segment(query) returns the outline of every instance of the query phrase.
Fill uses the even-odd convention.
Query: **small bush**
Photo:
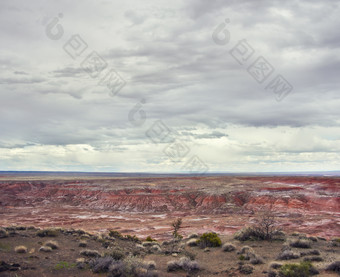
[[[282,267],[282,264],[281,263],[273,262],[271,264],[270,262],[269,268],[274,269],[278,269]]]
[[[145,261],[144,263],[144,267],[147,269],[153,270],[156,269],[156,265],[155,261]]]
[[[80,255],[86,256],[89,257],[99,257],[101,256],[99,252],[96,250],[84,249],[86,250],[82,250],[80,253]]]
[[[312,249],[314,250],[310,250],[306,252],[301,252],[300,254],[303,258],[303,256],[314,255],[320,255],[320,251],[316,249]]]
[[[311,242],[309,240],[305,239],[296,239],[298,240],[294,240],[289,243],[289,244],[291,247],[300,248],[311,248]]]
[[[82,241],[79,242],[78,246],[81,247],[87,247],[87,242],[82,240]]]
[[[177,260],[169,261],[167,264],[167,271],[170,272],[180,270],[184,270],[188,272],[191,272],[196,271],[200,269],[199,264],[195,261],[193,261],[186,257],[182,257],[181,259]]]
[[[167,271],[170,272],[176,271],[181,269],[181,267],[178,262],[179,261],[173,260],[171,262],[170,260],[167,264]]]
[[[317,274],[317,270],[314,268],[310,262],[301,262],[298,264],[286,264],[281,267],[279,273],[281,277],[306,277],[311,276]]]
[[[52,240],[46,242],[45,241],[44,246],[52,247],[50,248],[55,249],[59,248],[59,246],[57,242]]]
[[[237,258],[241,261],[243,261],[247,258],[243,255],[241,255]]]
[[[16,253],[27,253],[27,251],[28,251],[26,246],[21,245],[21,246],[14,247],[16,248],[14,249]]]
[[[36,235],[40,237],[54,237],[58,236],[58,231],[56,229],[52,228],[48,229],[39,230],[37,231]]]
[[[248,265],[240,265],[239,270],[241,273],[246,274],[251,274],[253,272],[254,268],[252,266]]]
[[[124,235],[124,239],[130,241],[138,243],[142,242],[141,241],[137,236],[133,235],[134,236],[128,235],[126,235],[125,237]]]
[[[125,258],[125,253],[120,248],[116,248],[111,251],[112,252],[106,253],[106,256],[110,256],[111,257],[115,260],[121,260]]]
[[[193,247],[198,245],[198,240],[194,238],[193,239],[189,239],[186,243],[188,246]]]
[[[105,256],[107,257],[101,257],[94,259],[89,262],[89,265],[93,272],[96,273],[104,273],[108,272],[110,267],[115,260],[110,256]]]
[[[109,236],[112,237],[116,238],[123,239],[123,235],[118,231],[112,230],[109,231]]]
[[[154,239],[150,236],[149,235],[146,239],[147,242],[149,242],[158,241]]]
[[[308,237],[308,239],[314,242],[317,242],[318,240],[316,237],[312,236],[310,237]]]
[[[5,238],[9,236],[8,232],[4,229],[2,228],[0,228],[0,238]]]
[[[264,264],[264,262],[262,258],[260,256],[254,255],[255,256],[251,257],[249,262],[254,265],[263,264]]]
[[[335,261],[333,262],[326,267],[326,271],[332,271],[337,273],[340,274],[340,261]]]
[[[115,261],[110,265],[109,269],[109,273],[108,277],[156,277],[159,275],[154,270],[150,270],[145,268],[145,264],[139,260],[130,256],[122,261]]]
[[[231,252],[235,250],[237,248],[232,244],[228,243],[225,243],[224,245],[223,243],[222,250],[226,252]]]
[[[52,248],[48,246],[42,246],[41,248],[40,246],[39,252],[47,252],[45,253],[49,252],[52,252]]]
[[[247,246],[243,246],[240,252],[239,253],[239,254],[254,253],[254,252],[253,248],[250,247],[246,245]]]
[[[216,233],[212,233],[212,232],[210,233],[204,233],[200,238],[198,241],[198,245],[202,248],[211,247],[217,247],[221,246],[222,243],[221,240]]]
[[[282,252],[281,252],[278,257],[277,259],[280,260],[286,260],[297,259],[301,256],[297,253],[296,253],[291,250],[286,250]]]

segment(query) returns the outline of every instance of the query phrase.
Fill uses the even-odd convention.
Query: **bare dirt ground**
[[[18,230],[8,228],[9,236],[5,238],[0,238],[0,276],[6,277],[41,276],[107,276],[107,273],[93,273],[87,263],[93,259],[79,253],[86,248],[79,247],[80,240],[87,241],[86,249],[96,250],[102,255],[118,249],[122,251],[127,255],[132,255],[144,261],[155,261],[158,276],[196,276],[244,276],[240,271],[240,264],[249,265],[253,270],[250,276],[267,276],[269,269],[269,264],[276,259],[286,242],[282,241],[251,241],[241,242],[236,240],[231,236],[221,236],[222,243],[229,242],[237,248],[230,252],[225,252],[219,247],[204,249],[197,247],[189,247],[186,243],[189,239],[184,239],[176,243],[175,247],[171,247],[165,243],[156,243],[160,248],[156,252],[148,246],[141,246],[141,242],[135,242],[123,239],[107,237],[100,237],[86,233],[81,230],[68,230],[60,229],[54,237],[37,237],[37,229],[31,228],[27,230]],[[312,249],[320,252],[321,261],[313,262],[314,266],[319,270],[321,276],[337,276],[336,273],[324,271],[325,266],[340,258],[340,242],[329,241],[319,238],[311,242],[311,249],[294,248],[295,253],[302,253]],[[189,255],[199,263],[200,270],[187,273],[184,269],[173,272],[167,272],[167,262]],[[239,251],[246,245],[252,248],[255,254],[263,259],[263,264],[253,265],[247,260],[241,262]],[[58,248],[47,253],[39,251],[40,247],[47,241],[52,239],[58,243]],[[14,248],[20,245],[27,247],[27,253],[15,253]],[[79,258],[85,258],[84,268],[80,270],[75,261]],[[293,260],[285,261],[276,261],[283,264],[302,261],[305,256]],[[12,268],[4,271],[3,262]],[[285,240],[293,239],[297,237],[287,236]]]

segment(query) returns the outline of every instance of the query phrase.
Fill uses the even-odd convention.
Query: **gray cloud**
[[[339,168],[340,112],[339,107],[340,35],[336,28],[340,23],[340,7],[337,1],[252,1],[192,0],[185,2],[150,1],[146,3],[130,0],[123,3],[82,1],[71,4],[67,1],[37,1],[33,3],[20,0],[6,1],[0,3],[1,42],[0,51],[0,153],[3,158],[0,165],[4,169],[21,169],[157,171],[179,171],[189,157],[178,163],[171,162],[163,150],[169,142],[154,144],[146,135],[147,130],[159,119],[174,132],[177,139],[186,143],[190,149],[190,155],[196,154],[208,165],[210,170],[242,171],[330,170]],[[96,51],[108,63],[108,68],[116,70],[126,81],[126,85],[116,97],[111,97],[108,88],[98,85],[100,78],[93,78],[81,68],[81,63],[91,51]],[[246,70],[259,56],[263,56],[275,69],[271,76],[260,85]],[[277,74],[283,75],[295,88],[282,102],[276,102],[274,93],[265,88]],[[81,56],[73,59],[63,51],[63,46],[73,34],[79,34],[89,47]],[[241,66],[230,54],[230,50],[242,39],[246,39],[255,52],[248,62]],[[64,16],[58,20],[64,31],[61,40],[51,40],[45,34],[46,25],[60,13]],[[230,35],[230,42],[223,46],[213,43],[212,33],[227,17],[231,21],[225,25]],[[139,105],[146,117],[138,122],[142,113],[134,110]],[[128,121],[131,113],[139,124]]]

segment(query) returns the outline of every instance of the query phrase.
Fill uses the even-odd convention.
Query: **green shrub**
[[[150,242],[157,241],[156,239],[152,239],[151,235],[150,237],[149,235],[145,240]]]
[[[198,245],[202,248],[209,247],[217,247],[221,246],[222,243],[221,240],[216,233],[211,232],[209,233],[204,233],[200,238],[198,241]]]
[[[123,237],[123,236],[119,231],[111,230],[109,232],[109,236],[112,237],[122,239]]]
[[[279,273],[281,277],[306,277],[311,276],[317,274],[317,272],[310,262],[300,262],[300,264],[286,264],[281,267]]]
[[[238,260],[244,261],[245,260],[245,256],[244,255],[240,255],[238,258],[240,259]]]
[[[130,241],[137,242],[135,243],[140,243],[141,241],[137,236],[133,235],[134,236],[128,235],[127,235],[123,237],[125,238],[123,239]]]

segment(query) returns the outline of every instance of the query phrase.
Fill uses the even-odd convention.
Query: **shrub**
[[[52,252],[52,248],[48,246],[42,246],[41,248],[40,246],[39,252]]]
[[[37,236],[42,237],[54,237],[58,236],[58,232],[57,230],[53,228],[49,228],[49,229],[38,230],[36,234]]]
[[[198,245],[202,248],[211,247],[218,247],[222,245],[221,240],[216,233],[215,233],[209,232],[211,233],[204,233],[200,238],[198,241]]]
[[[115,260],[121,260],[125,258],[125,253],[119,248],[115,248],[117,249],[113,249],[111,252],[107,253],[106,252],[106,256],[110,256],[111,257]]]
[[[253,248],[252,248],[248,246],[243,246],[240,252],[239,253],[239,254],[254,253],[254,252]]]
[[[285,277],[306,277],[311,276],[317,274],[317,270],[314,268],[310,262],[301,262],[298,264],[286,264],[281,267],[279,272],[280,276]]]
[[[108,272],[111,265],[115,260],[110,256],[105,256],[107,257],[101,257],[94,259],[89,262],[89,265],[93,272],[96,273],[104,273]]]
[[[146,269],[150,269],[152,270],[156,269],[156,265],[155,261],[146,261],[144,262],[144,266]]]
[[[130,256],[122,261],[113,261],[109,268],[109,273],[108,277],[140,277],[156,277],[159,275],[155,271],[148,269],[145,268],[145,264],[139,260]]]
[[[310,237],[308,237],[308,239],[314,242],[317,242],[318,240],[316,237],[312,236]]]
[[[162,251],[161,247],[157,244],[152,246],[151,247],[151,251],[157,252],[161,252]]]
[[[286,250],[282,252],[281,252],[278,257],[277,259],[280,260],[287,260],[296,259],[300,257],[300,255],[299,254],[294,252],[291,250]]]
[[[86,256],[89,257],[99,257],[101,256],[99,252],[96,250],[84,249],[86,250],[82,250],[80,253],[80,255]]]
[[[111,230],[109,232],[109,236],[112,237],[122,239],[123,237],[123,236],[119,231]]]
[[[253,272],[254,268],[252,266],[248,265],[240,265],[239,270],[241,273],[246,274],[251,274]]]
[[[186,243],[188,246],[193,247],[198,245],[198,240],[194,238],[193,239],[189,239]]]
[[[273,262],[271,264],[270,262],[269,268],[274,269],[278,269],[282,267],[282,264],[281,263]]]
[[[4,238],[8,237],[9,234],[8,233],[5,229],[1,228],[0,229],[0,238]]]
[[[46,242],[45,241],[44,246],[51,247],[52,249],[56,249],[60,247],[59,246],[57,242],[52,240],[50,240]]]
[[[137,236],[133,235],[134,236],[128,235],[127,235],[123,237],[125,238],[123,239],[130,241],[137,242],[135,243],[140,243],[141,241]]]
[[[237,258],[241,261],[243,261],[247,258],[243,255],[241,255]]]
[[[16,253],[27,253],[27,251],[28,251],[26,246],[21,245],[21,246],[14,247],[16,248],[14,249]]]
[[[195,261],[193,261],[186,257],[183,257],[178,260],[169,261],[167,264],[167,271],[172,272],[172,271],[183,270],[190,272],[196,271],[200,269],[199,264]]]
[[[181,269],[181,267],[178,262],[179,261],[173,260],[171,262],[170,260],[167,264],[167,271],[170,272],[176,271]]]
[[[337,273],[340,274],[340,261],[335,261],[333,262],[326,267],[326,271],[332,271]]]
[[[254,265],[261,264],[265,263],[264,262],[262,258],[260,256],[254,255],[254,256],[250,258],[250,263]]]
[[[306,252],[301,252],[300,254],[301,256],[316,255],[320,255],[320,251],[316,249],[312,249],[314,250],[310,250]]]
[[[231,252],[235,250],[237,248],[232,244],[228,243],[225,243],[224,245],[223,243],[222,250],[226,252]]]
[[[149,242],[158,241],[156,240],[151,238],[153,237],[149,236],[146,238],[147,243],[148,242]]]
[[[291,247],[300,248],[311,248],[311,242],[309,240],[305,239],[296,239],[298,240],[294,240],[289,243],[289,244]]]
[[[78,246],[81,247],[87,247],[87,242],[82,240],[82,241],[79,242]]]

